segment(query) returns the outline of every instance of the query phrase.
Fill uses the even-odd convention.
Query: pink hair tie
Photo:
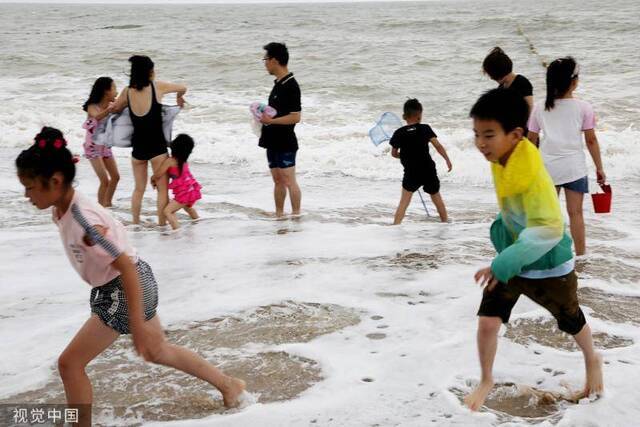
[[[62,139],[56,139],[53,144],[54,148],[58,149],[62,148],[65,144],[65,141]]]
[[[45,148],[46,146],[46,140],[44,139],[40,139],[38,142],[38,146],[41,148]]]

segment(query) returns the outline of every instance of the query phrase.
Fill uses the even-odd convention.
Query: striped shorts
[[[91,289],[90,302],[91,312],[96,314],[105,324],[121,334],[129,334],[128,313],[127,301],[121,277],[120,275],[104,285]],[[155,316],[158,303],[158,291],[157,284],[150,266],[144,261],[139,259],[136,265],[139,280],[142,292],[145,321],[152,319]]]

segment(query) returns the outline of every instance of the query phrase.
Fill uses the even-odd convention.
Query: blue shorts
[[[564,188],[576,192],[585,194],[589,193],[589,186],[588,177],[586,176],[574,181],[556,186],[559,188]]]
[[[297,151],[282,152],[271,149],[267,149],[266,151],[268,163],[270,169],[277,168],[285,168],[294,167],[296,164],[296,157]]]

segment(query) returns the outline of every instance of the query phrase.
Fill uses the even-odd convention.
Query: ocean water
[[[161,299],[159,313],[171,339],[195,349],[230,372],[245,378],[260,402],[238,413],[224,413],[207,385],[137,361],[125,337],[88,370],[95,383],[100,425],[255,425],[529,425],[632,425],[639,416],[633,379],[640,360],[640,288],[639,162],[640,73],[637,46],[639,5],[632,0],[555,2],[544,0],[534,4],[508,1],[268,5],[0,5],[0,83],[5,97],[0,109],[0,241],[5,254],[0,274],[0,403],[62,401],[63,395],[55,370],[57,357],[88,315],[88,289],[68,265],[48,213],[35,211],[24,199],[12,162],[43,124],[63,129],[74,152],[81,153],[83,103],[96,76],[111,75],[120,89],[127,84],[127,58],[135,52],[152,56],[159,79],[187,83],[189,108],[179,114],[174,131],[190,133],[197,140],[191,168],[204,187],[204,199],[196,206],[203,219],[172,235],[152,227],[130,228],[130,238],[158,276]],[[468,109],[482,92],[495,86],[479,69],[485,53],[498,44],[514,59],[515,70],[532,80],[536,100],[544,97],[544,61],[571,54],[582,64],[578,96],[594,104],[604,164],[614,190],[613,214],[596,216],[585,198],[589,255],[578,263],[583,308],[605,359],[606,397],[586,405],[539,405],[520,395],[508,382],[561,392],[563,381],[578,389],[583,379],[581,354],[554,329],[551,316],[523,297],[499,343],[494,375],[501,384],[483,412],[471,415],[458,400],[479,377],[475,343],[475,313],[481,296],[472,274],[492,260],[488,229],[496,210],[488,165],[474,147]],[[248,104],[267,97],[273,81],[262,68],[262,46],[271,40],[287,42],[291,52],[290,67],[302,87],[303,121],[296,129],[301,144],[297,165],[305,215],[298,220],[272,221],[272,186],[264,155],[250,129]],[[425,107],[424,121],[432,125],[455,165],[452,173],[444,173],[444,162],[435,154],[452,223],[443,225],[426,215],[416,196],[401,227],[389,227],[399,197],[402,169],[383,146],[373,147],[366,133],[383,111],[400,112],[406,97],[418,97]],[[115,151],[122,177],[112,213],[126,222],[132,185],[128,149]],[[93,198],[98,184],[87,160],[78,163],[78,189]],[[154,197],[149,188],[142,216],[153,221]]]

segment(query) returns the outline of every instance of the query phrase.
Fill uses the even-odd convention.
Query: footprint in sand
[[[562,418],[567,403],[564,397],[560,393],[541,390],[529,386],[510,383],[500,383],[495,385],[488,397],[481,411],[491,412],[497,416],[499,423],[522,421],[537,424],[545,421],[554,424]],[[459,399],[461,405],[464,405],[464,397],[471,392],[477,384],[472,381],[467,381],[464,387],[453,387],[448,390]]]
[[[385,339],[387,335],[383,333],[369,333],[371,334],[367,334],[366,337],[372,340],[380,340]]]

